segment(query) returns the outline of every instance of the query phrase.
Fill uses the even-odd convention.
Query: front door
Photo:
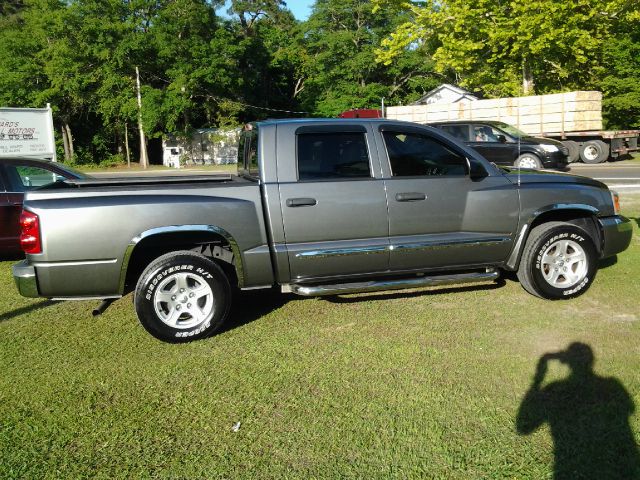
[[[383,128],[382,135],[389,162],[384,168],[389,168],[389,174],[385,181],[388,197],[391,253],[390,268],[395,271],[459,267],[494,264],[506,260],[512,247],[517,227],[519,206],[516,189],[505,177],[495,174],[474,180],[470,178],[467,160],[463,151],[445,139],[423,129],[407,127],[389,126]]]
[[[476,150],[488,160],[497,164],[504,165],[512,165],[517,155],[517,144],[509,140],[504,133],[497,129],[488,125],[481,125],[472,125],[471,132],[471,136],[468,145]]]
[[[383,180],[375,177],[374,172],[381,172],[370,131],[360,125],[346,123],[299,127],[294,124],[278,126],[278,146],[284,146],[278,158],[279,187],[285,237],[292,281],[319,280],[331,277],[345,277],[386,271],[389,266],[387,207]],[[295,138],[295,145],[289,145],[291,138]]]

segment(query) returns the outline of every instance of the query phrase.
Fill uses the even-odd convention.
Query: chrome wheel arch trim
[[[519,263],[523,249],[529,234],[530,226],[543,214],[554,211],[573,210],[581,211],[597,217],[600,216],[600,210],[592,205],[584,204],[559,203],[546,206],[535,211],[523,225],[519,232],[513,249],[506,264],[507,269],[515,270]]]
[[[130,260],[137,245],[143,240],[153,236],[171,233],[185,233],[189,232],[206,233],[212,233],[222,236],[230,245],[233,255],[233,262],[238,280],[238,285],[240,288],[244,287],[245,280],[244,273],[244,267],[240,249],[238,244],[234,237],[223,228],[213,225],[195,225],[176,225],[153,228],[142,232],[132,239],[125,250],[120,273],[119,292],[122,296],[124,292],[126,276]]]

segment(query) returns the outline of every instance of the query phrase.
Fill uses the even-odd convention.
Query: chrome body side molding
[[[492,236],[494,237],[455,239],[446,239],[432,240],[384,245],[361,247],[332,248],[303,251],[295,254],[295,258],[320,259],[356,255],[362,255],[377,254],[389,252],[397,252],[423,250],[438,250],[456,247],[492,246],[511,241],[511,236]],[[277,248],[287,248],[283,245],[278,245]]]

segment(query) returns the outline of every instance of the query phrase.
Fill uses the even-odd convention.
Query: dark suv
[[[429,124],[443,130],[457,139],[462,141],[479,152],[490,161],[500,165],[512,165],[530,169],[551,168],[564,169],[568,163],[568,149],[560,142],[552,139],[532,137],[521,131],[515,127],[500,121],[479,121],[454,121],[431,123]]]

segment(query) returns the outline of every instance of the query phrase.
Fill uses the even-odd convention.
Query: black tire
[[[598,254],[593,240],[587,232],[573,224],[561,222],[548,222],[534,228],[527,239],[517,274],[519,281],[526,291],[536,296],[547,299],[566,299],[578,296],[585,292],[594,280],[597,270]],[[580,249],[584,255],[584,263],[578,261]]]
[[[580,160],[580,146],[577,142],[569,140],[565,140],[567,141],[562,141],[563,145],[567,148],[569,153],[568,156],[568,163],[572,163],[576,162]]]
[[[143,327],[153,336],[163,341],[174,343],[191,341],[208,337],[220,328],[228,316],[231,304],[231,289],[228,279],[220,267],[206,257],[191,251],[176,251],[158,257],[143,272],[136,285],[134,301],[137,315]]]
[[[604,162],[608,159],[610,151],[609,145],[600,140],[590,140],[582,144],[580,150],[580,157],[583,162],[587,164],[596,164]]]
[[[523,153],[515,161],[513,166],[521,168],[538,169],[542,169],[542,163],[537,155],[530,153]]]

